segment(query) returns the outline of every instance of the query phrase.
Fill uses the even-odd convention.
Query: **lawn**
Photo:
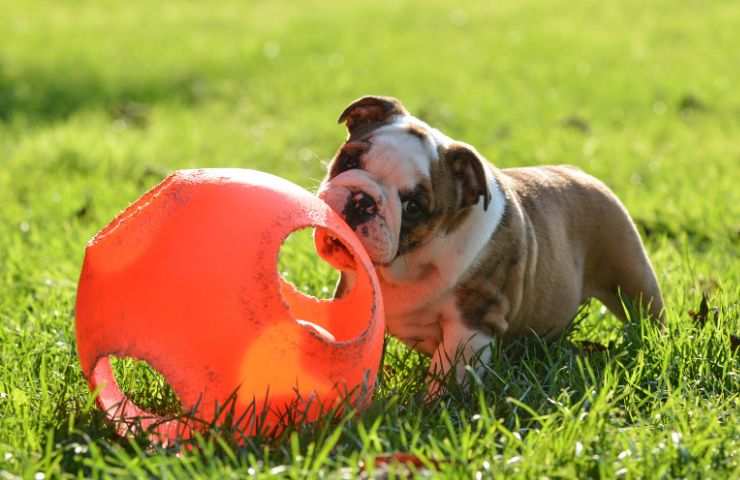
[[[299,478],[319,475],[349,478],[371,473],[378,454],[407,451],[422,460],[415,474],[458,477],[736,478],[740,476],[740,354],[731,344],[740,327],[740,4],[735,1],[624,0],[619,2],[506,0],[497,2],[377,1],[371,3],[327,1],[120,2],[0,0],[0,475],[1,479],[116,476],[241,478],[250,475]],[[470,142],[499,167],[552,163],[573,163],[605,181],[622,199],[640,227],[666,297],[667,329],[663,332],[643,321],[622,325],[593,302],[581,312],[568,335],[547,344],[533,338],[498,347],[485,375],[466,393],[454,388],[432,405],[422,403],[425,359],[389,340],[378,392],[368,412],[288,432],[279,440],[258,439],[236,446],[217,432],[206,435],[195,449],[179,453],[149,445],[142,438],[118,439],[96,409],[77,362],[74,328],[75,291],[86,241],[124,208],[175,168],[225,166],[264,169],[314,190],[345,132],[335,120],[348,101],[367,93],[395,95],[412,111],[457,139]],[[336,275],[315,257],[308,233],[288,242],[281,266],[301,290],[325,296]],[[166,387],[138,364],[118,362],[122,386],[146,406],[173,407]],[[704,295],[708,311],[699,310]]]

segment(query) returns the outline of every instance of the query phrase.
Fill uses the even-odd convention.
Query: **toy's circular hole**
[[[118,359],[112,355],[100,357],[96,362],[89,379],[90,385],[97,393],[96,401],[111,421],[115,423],[118,433],[122,435],[132,432],[145,430],[155,434],[151,440],[165,444],[180,438],[188,438],[190,434],[190,426],[181,420],[179,400],[163,376],[146,363],[130,359]],[[120,390],[116,377],[118,376],[125,388],[133,398],[129,397]],[[154,392],[153,399],[148,397],[143,392],[148,389]],[[116,361],[117,376],[111,364],[111,358]]]
[[[288,235],[281,246],[278,263],[278,270],[283,280],[293,286],[295,290],[305,295],[309,295],[315,298],[327,300],[333,298],[333,293],[339,277],[339,273],[316,253],[314,248],[312,228],[303,228]]]
[[[174,390],[162,374],[157,371],[145,361],[127,357],[122,358],[112,355],[109,358],[114,378],[118,387],[124,396],[138,407],[154,414],[164,417],[182,414],[182,405]]]
[[[373,318],[376,298],[371,285],[369,274],[355,260],[355,256],[350,247],[341,240],[339,235],[327,229],[320,227],[316,230],[320,236],[319,243],[323,245],[326,238],[330,238],[336,249],[341,250],[342,268],[349,265],[359,269],[352,272],[354,285],[348,287],[335,299],[332,293],[339,278],[338,266],[333,263],[334,258],[326,258],[324,252],[317,252],[312,228],[296,229],[287,239],[295,237],[294,244],[282,244],[280,254],[280,290],[283,299],[291,315],[299,325],[326,341],[334,343],[350,342],[358,338],[367,331]],[[319,291],[325,299],[317,298]],[[287,254],[282,253],[287,249]]]

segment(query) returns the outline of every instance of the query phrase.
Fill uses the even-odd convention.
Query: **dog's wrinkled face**
[[[490,198],[482,161],[472,148],[452,140],[409,114],[397,100],[387,97],[363,97],[350,105],[340,116],[340,122],[346,122],[350,137],[340,148],[329,166],[329,171],[317,194],[343,217],[348,224],[358,235],[373,262],[377,265],[387,266],[407,254],[420,248],[433,238],[453,231],[464,219],[472,206],[482,202],[485,209]]]

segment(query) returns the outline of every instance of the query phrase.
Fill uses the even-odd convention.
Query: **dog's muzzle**
[[[363,178],[362,174],[356,174],[355,179],[348,172],[338,176],[332,184],[323,184],[318,192],[318,196],[343,218],[350,228],[356,232],[372,261],[377,264],[387,263],[395,256],[397,244],[394,240],[394,235],[388,224],[388,205],[379,186],[375,185]],[[327,255],[321,255],[326,258],[330,253],[338,251],[333,244],[324,242],[323,245]],[[329,262],[336,266],[340,262]]]
[[[378,207],[374,198],[365,192],[361,191],[357,191],[350,194],[342,211],[342,215],[347,223],[353,230],[370,220],[378,214]]]

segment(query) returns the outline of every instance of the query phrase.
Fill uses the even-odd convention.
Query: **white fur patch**
[[[418,138],[401,131],[391,131],[381,128],[374,134],[371,146],[368,152],[364,155],[365,169],[371,173],[379,183],[388,186],[392,186],[401,191],[413,189],[420,178],[429,177],[430,173],[430,148]]]

